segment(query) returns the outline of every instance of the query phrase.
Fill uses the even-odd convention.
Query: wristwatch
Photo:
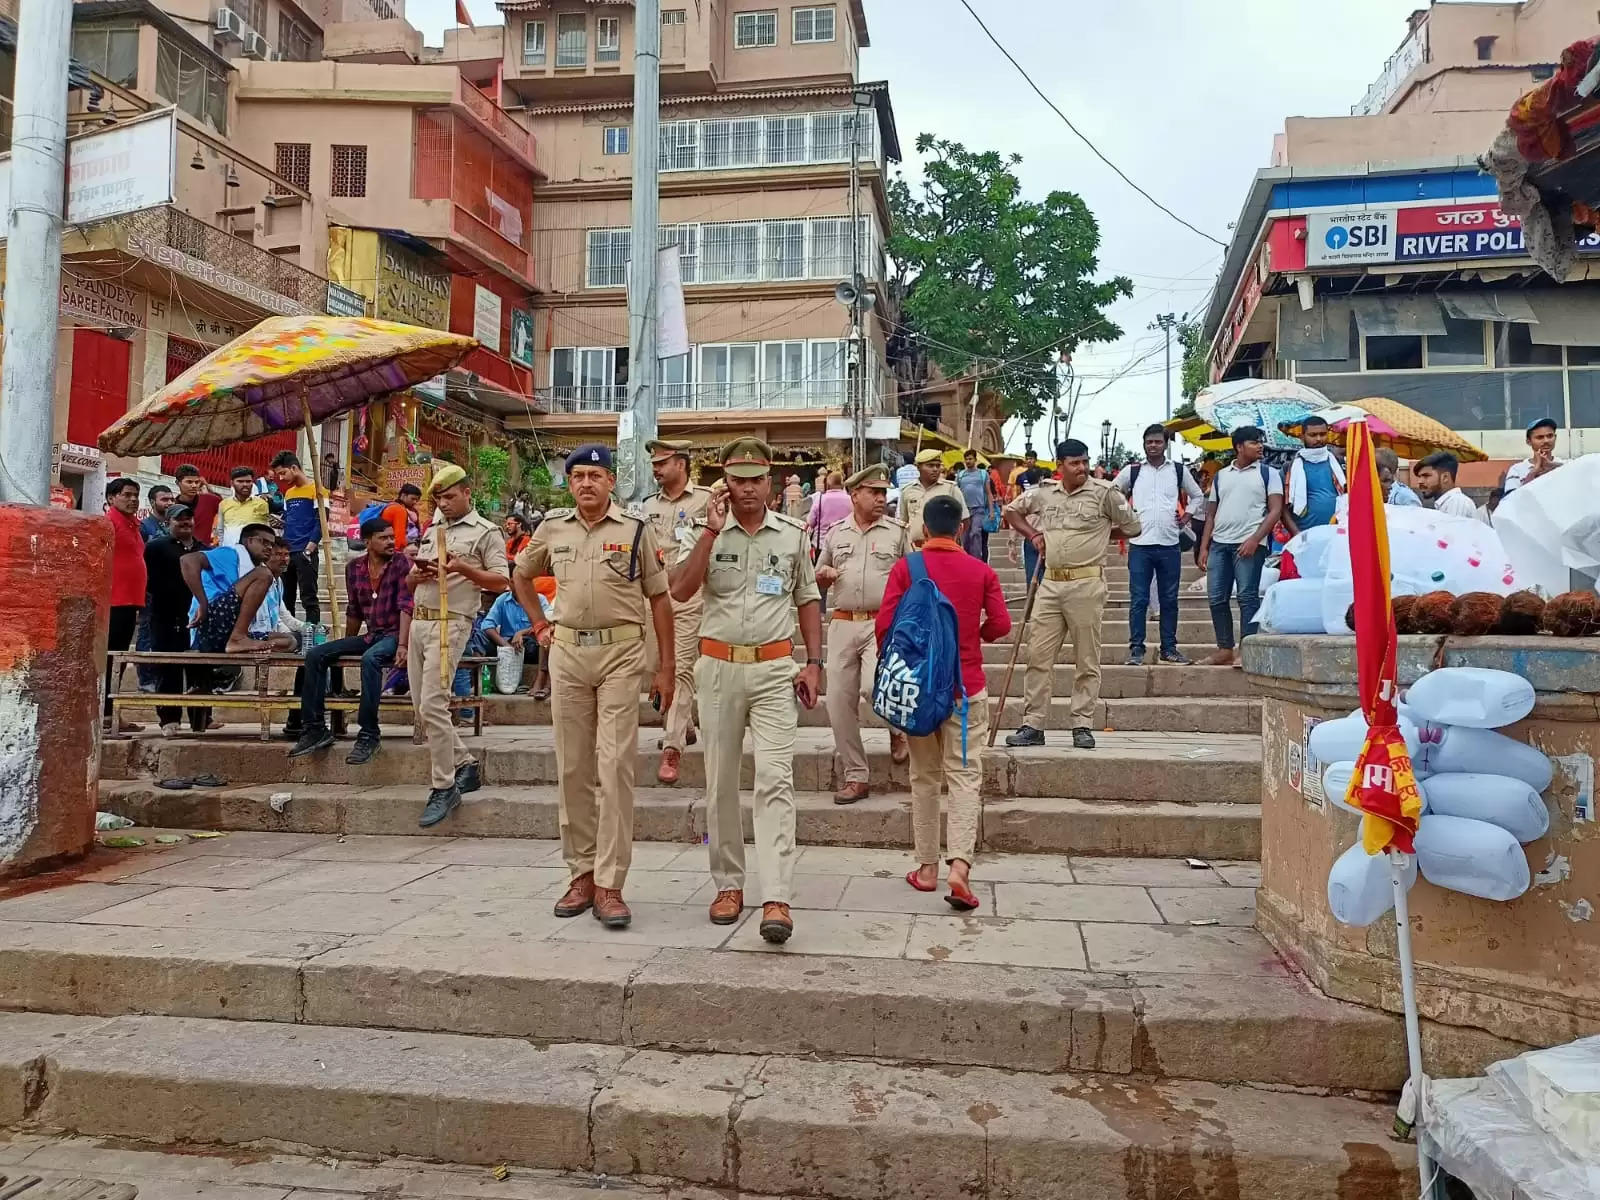
[[[806,667],[814,665],[820,667],[823,665],[823,660],[819,658],[807,658],[805,662]]]

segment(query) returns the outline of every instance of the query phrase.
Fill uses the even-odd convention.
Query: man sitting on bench
[[[361,690],[357,740],[345,762],[360,766],[370,761],[380,749],[379,704],[387,668],[406,666],[413,597],[403,585],[411,565],[404,554],[397,554],[394,530],[381,516],[363,522],[360,531],[367,552],[347,562],[346,637],[306,648],[300,711],[301,736],[287,754],[291,759],[320,752],[334,745],[334,736],[327,727],[324,708],[330,666],[341,657],[361,657]]]

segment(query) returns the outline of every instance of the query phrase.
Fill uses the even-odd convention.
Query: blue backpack
[[[358,529],[372,519],[382,517],[390,501],[378,500],[364,507],[359,514],[357,522]]]
[[[873,711],[893,728],[912,736],[929,736],[938,730],[954,711],[959,689],[963,732],[963,764],[966,759],[967,695],[962,679],[955,608],[927,573],[922,552],[906,557],[912,583],[899,602],[890,628],[881,648],[873,690]]]

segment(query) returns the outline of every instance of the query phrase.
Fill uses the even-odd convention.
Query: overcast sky
[[[1347,115],[1405,36],[1405,20],[1424,0],[1123,0],[1093,5],[1047,0],[975,0],[974,6],[1044,91],[1113,162],[1165,205],[1225,242],[1256,170],[1269,164],[1272,140],[1286,116]],[[1025,192],[1037,198],[1056,188],[1079,192],[1101,223],[1101,273],[1131,277],[1136,294],[1111,310],[1125,334],[1120,342],[1080,349],[1074,364],[1087,383],[1073,431],[1097,450],[1101,422],[1110,419],[1125,444],[1135,448],[1140,428],[1165,414],[1162,337],[1147,328],[1159,312],[1193,312],[1205,304],[1223,249],[1175,223],[1132,190],[1084,147],[988,41],[957,0],[865,0],[872,46],[863,53],[862,78],[889,81],[900,138],[909,155],[917,134],[927,130],[975,148],[1019,153]],[[410,0],[407,16],[435,45],[454,18],[454,0]],[[499,23],[492,0],[467,0],[479,24]],[[1007,439],[1020,446],[1020,429]]]

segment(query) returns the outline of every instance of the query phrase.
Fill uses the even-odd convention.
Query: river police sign
[[[1519,220],[1503,212],[1492,199],[1476,204],[1331,211],[1306,215],[1306,265],[1310,267],[1355,264],[1406,264],[1528,257]],[[1591,234],[1579,240],[1579,252],[1600,253],[1600,235]]]

